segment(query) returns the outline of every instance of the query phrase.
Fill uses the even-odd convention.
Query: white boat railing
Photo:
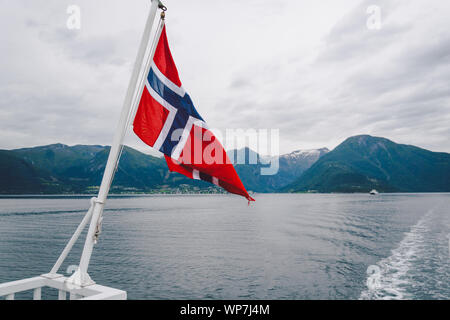
[[[20,280],[2,284],[0,284],[0,297],[4,297],[8,300],[15,300],[15,295],[22,292],[33,291],[33,300],[41,300],[42,296],[42,289],[46,287],[58,290],[58,300],[80,300],[127,300],[127,292],[121,290],[95,284],[84,287],[78,286],[68,282],[68,278],[58,274],[48,274],[32,278]]]

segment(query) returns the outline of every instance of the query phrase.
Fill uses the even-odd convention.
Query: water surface
[[[89,273],[97,283],[126,290],[130,299],[396,299],[450,299],[450,261],[449,256],[450,194],[381,194],[377,196],[358,194],[257,194],[255,203],[250,206],[241,198],[224,195],[192,195],[121,197],[112,197],[107,202],[102,233],[99,244],[95,247]],[[49,271],[88,208],[90,200],[86,197],[18,197],[14,198],[0,198],[0,283],[39,275]],[[61,269],[63,274],[70,265],[78,265],[82,246],[79,242]],[[376,274],[368,275],[368,266],[375,266]],[[368,280],[377,285],[367,286]]]

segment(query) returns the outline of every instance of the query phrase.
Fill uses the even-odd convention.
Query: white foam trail
[[[417,258],[417,255],[424,243],[424,236],[429,230],[427,223],[434,210],[430,210],[417,222],[405,236],[396,249],[392,250],[392,255],[382,260],[377,263],[379,273],[372,274],[368,277],[367,282],[373,284],[368,286],[368,288],[361,293],[360,299],[397,300],[413,298],[412,294],[408,293],[406,287],[410,282],[408,275],[412,262]]]

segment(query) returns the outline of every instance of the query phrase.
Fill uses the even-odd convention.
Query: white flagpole
[[[89,285],[94,283],[87,274],[87,272],[95,241],[95,235],[97,227],[102,215],[105,202],[107,198],[118,162],[124,138],[127,131],[128,118],[131,110],[133,109],[133,99],[137,89],[143,90],[142,86],[138,87],[138,83],[144,64],[145,54],[147,50],[151,32],[160,1],[158,0],[152,0],[152,3],[145,29],[141,42],[126,96],[118,126],[109,155],[104,174],[97,198],[94,207],[91,220],[79,266],[80,285]],[[155,51],[153,48],[150,59],[152,60]]]

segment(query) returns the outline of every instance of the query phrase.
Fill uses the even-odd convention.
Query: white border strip
[[[163,144],[166,139],[174,121],[176,115],[178,111],[176,108],[171,105],[155,92],[147,80],[146,83],[146,87],[150,95],[162,106],[169,111],[168,116],[160,133],[156,141],[153,146],[156,150],[160,151]]]
[[[146,87],[150,95],[161,105],[168,110],[169,110],[169,114],[159,135],[153,147],[159,151],[167,137],[170,130],[172,126],[178,110],[165,100],[155,91],[153,89],[147,79],[146,83]],[[184,129],[181,137],[179,142],[172,152],[171,157],[177,161],[180,157],[181,153],[188,139],[193,126],[194,125],[209,130],[205,122],[189,115],[188,121]]]
[[[178,160],[185,146],[190,135],[192,129],[194,125],[205,129],[209,129],[208,128],[205,122],[191,116],[190,116],[186,125],[184,129],[179,142],[172,152],[171,157],[176,160]]]
[[[200,177],[200,175],[199,170],[194,169],[192,173],[193,175],[193,179],[196,180],[201,180]]]
[[[166,77],[159,69],[154,62],[153,62],[151,67],[155,74],[164,85],[165,85],[180,96],[183,97],[185,96],[186,92],[183,87],[180,87],[178,86]]]

